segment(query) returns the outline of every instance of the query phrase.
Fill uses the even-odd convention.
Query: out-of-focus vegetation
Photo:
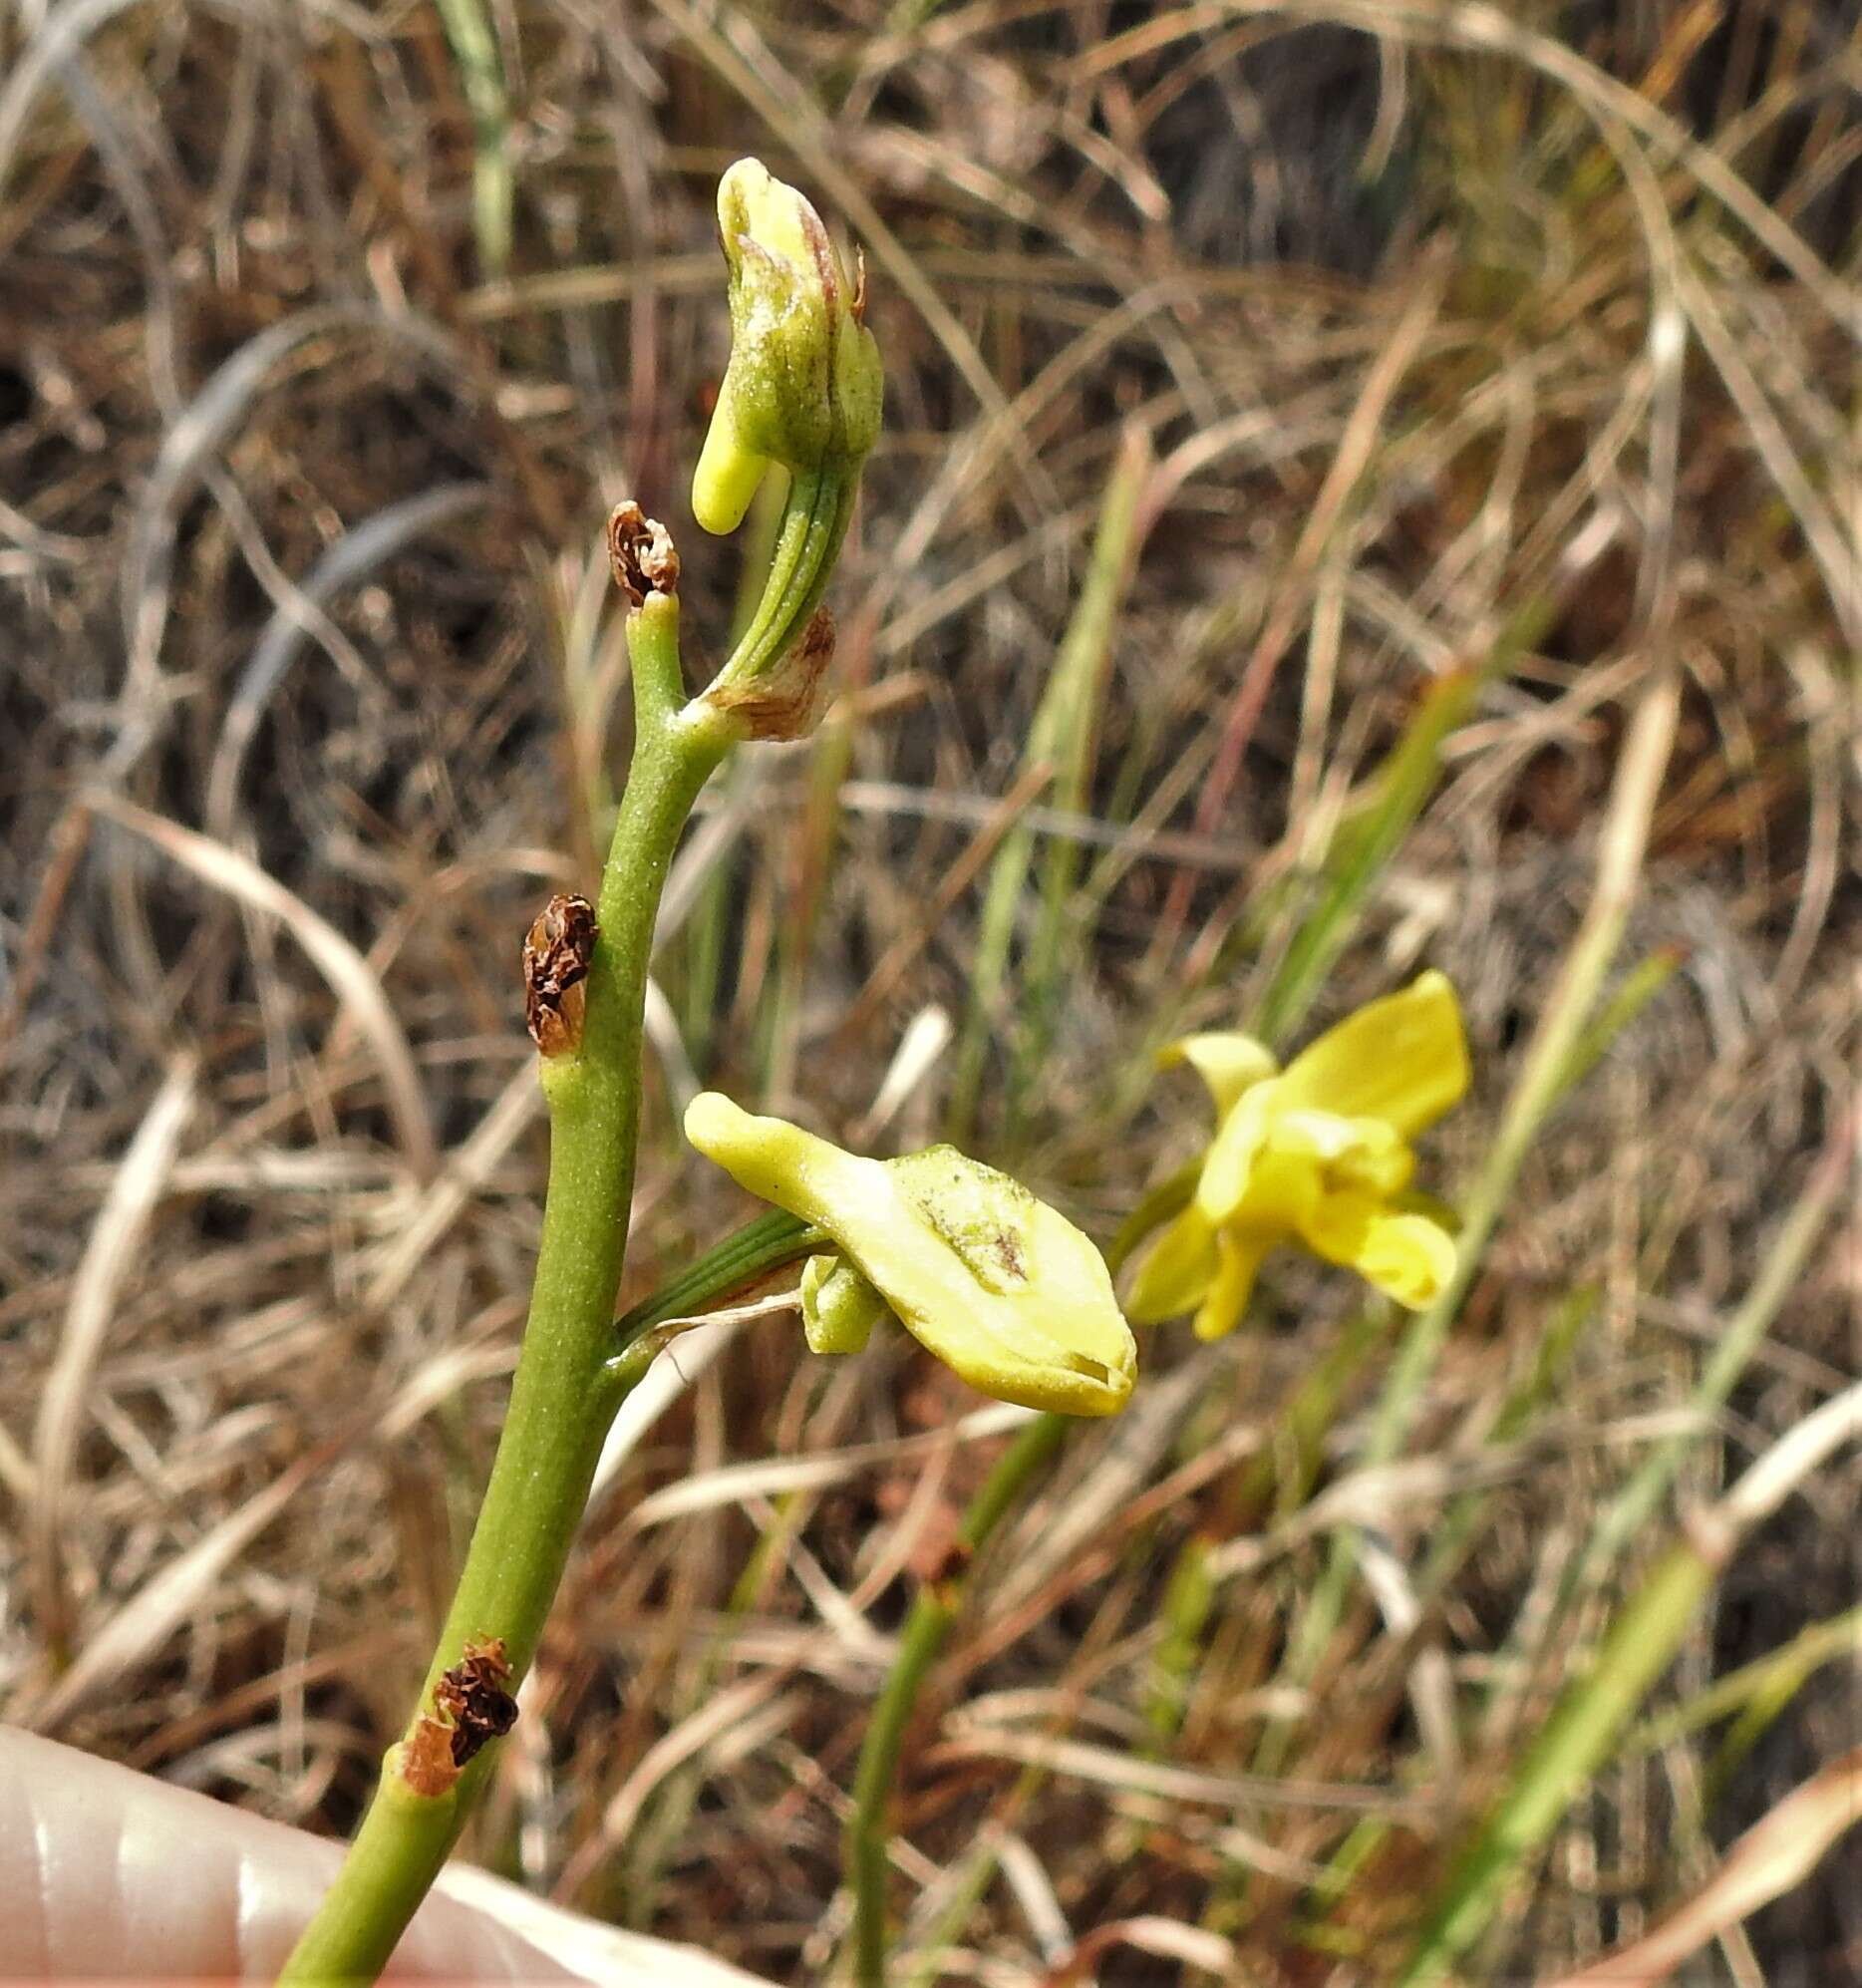
[[[632,1296],[746,1212],[677,1138],[677,1109],[703,1082],[885,1154],[955,1124],[1102,1238],[1198,1146],[1204,1106],[1152,1053],[1185,1029],[1252,1027],[1284,1051],[1428,963],[1462,991],[1477,1087],[1428,1143],[1469,1274],[1416,1322],[1374,1313],[1342,1274],[1275,1257],[1243,1331],[1211,1348],[1155,1327],[1131,1409],[1073,1440],[979,1560],[903,1741],[890,1850],[902,1980],[1378,1982],[1458,1951],[1470,1979],[1550,1978],[1642,1938],[1679,1907],[1690,1981],[1833,1981],[1859,1973],[1853,1454],[1834,1404],[1857,1379],[1854,1138],[1862,31],[1850,0],[1695,4],[706,5],[700,0],[419,0],[388,7],[63,0],[0,21],[0,1684],[8,1717],[289,1821],[347,1829],[420,1673],[493,1442],[535,1237],[544,1152],[516,945],[548,891],[588,881],[629,724],[599,520],[626,496],[673,525],[698,642],[722,655],[743,548],[692,526],[685,487],[727,348],[710,206],[719,170],[755,150],[863,244],[889,414],[838,581],[839,697],[818,739],[741,762],[682,853],[667,900]],[[713,1329],[624,1423],[473,1850],[540,1889],[793,1981],[820,1978],[843,1943],[840,1840],[860,1734],[906,1609],[1010,1436],[902,1338],[846,1364],[795,1361],[792,1316]]]

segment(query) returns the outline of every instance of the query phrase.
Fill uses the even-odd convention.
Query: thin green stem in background
[[[1154,461],[1147,431],[1128,429],[1108,483],[1086,580],[1056,664],[1049,692],[1066,715],[1051,745],[1056,769],[1049,804],[1067,814],[1086,814],[1090,800],[1097,733],[1108,680],[1112,643],[1150,517],[1145,496]],[[1052,836],[1040,860],[1037,909],[1023,964],[1023,1036],[1016,1049],[1009,1095],[1011,1137],[1015,1136],[1048,1057],[1066,992],[1067,969],[1080,956],[1081,924],[1075,910],[1075,892],[1083,851],[1076,838]]]
[[[473,125],[473,229],[484,275],[495,282],[507,273],[512,238],[513,180],[510,154],[510,123],[507,90],[496,36],[479,0],[437,0],[437,8],[458,67]]]
[[[1338,824],[1313,886],[1316,898],[1289,940],[1253,1021],[1253,1032],[1276,1050],[1301,1026],[1334,963],[1357,929],[1366,904],[1439,783],[1444,742],[1470,715],[1479,692],[1511,651],[1498,644],[1483,667],[1458,671],[1431,682],[1397,741]]]
[[[1567,1571],[1554,1614],[1561,1613],[1571,1600],[1595,1588],[1628,1544],[1654,1516],[1684,1459],[1714,1426],[1714,1420],[1752,1360],[1785,1299],[1796,1286],[1837,1197],[1847,1185],[1849,1129],[1843,1126],[1829,1143],[1805,1189],[1785,1221],[1745,1299],[1726,1322],[1689,1400],[1696,1425],[1661,1439],[1606,1508],[1581,1553]]]
[[[402,1745],[390,1750],[376,1796],[336,1883],[302,1937],[281,1978],[294,1983],[371,1980],[380,1972],[449,1852],[496,1754],[489,1746],[441,1794],[422,1793],[407,1780],[408,1746],[436,1709],[434,1688],[471,1646],[500,1642],[512,1693],[528,1668],[562,1573],[606,1430],[645,1362],[616,1360],[615,1305],[623,1264],[637,1145],[644,993],[654,923],[667,869],[693,802],[731,742],[725,723],[697,705],[682,709],[677,600],[651,593],[627,626],[636,695],[636,745],[601,888],[580,1047],[542,1063],[542,1079],[550,1120],[550,1172],[532,1300],[502,1436],[454,1601]]]
[[[1056,770],[1050,803],[1063,812],[1082,811],[1086,798],[1092,743],[1111,646],[1143,527],[1141,497],[1153,466],[1147,437],[1136,431],[1121,449],[1106,487],[1086,580],[1031,724],[1022,759],[1022,772],[1045,763]],[[1008,977],[1015,927],[1034,855],[1035,831],[1019,823],[1005,833],[992,864],[970,974],[971,998],[950,1090],[947,1136],[961,1145],[973,1128],[992,1032]],[[1027,957],[1026,1003],[1032,1032],[1014,1051],[1008,1117],[1016,1119],[1019,1098],[1049,1036],[1065,936],[1065,918],[1078,865],[1078,847],[1065,837],[1058,839],[1043,870],[1038,921]]]
[[[1524,1759],[1507,1794],[1477,1835],[1425,1919],[1424,1930],[1398,1985],[1449,1980],[1448,1965],[1486,1927],[1505,1879],[1543,1839],[1670,1661],[1698,1607],[1719,1570],[1718,1561],[1684,1541],[1671,1547],[1629,1604],[1617,1616],[1589,1675],[1567,1691]]]
[[[1862,1605],[1807,1627],[1782,1646],[1719,1679],[1685,1704],[1631,1732],[1622,1744],[1625,1754],[1638,1754],[1667,1746],[1687,1734],[1731,1715],[1731,1724],[1707,1768],[1702,1787],[1702,1810],[1709,1811],[1734,1770],[1815,1673],[1826,1664],[1853,1660],[1862,1643]]]
[[[884,1988],[886,1949],[887,1813],[904,1735],[925,1677],[938,1656],[961,1605],[967,1572],[964,1562],[982,1548],[999,1523],[1059,1451],[1070,1419],[1046,1412],[1022,1428],[966,1510],[958,1533],[959,1563],[951,1573],[920,1587],[900,1635],[898,1651],[869,1719],[854,1785],[852,1813],[846,1827],[846,1868],[853,1891],[853,1936],[856,1976],[861,1988]]]
[[[1655,803],[1671,752],[1679,710],[1679,679],[1667,669],[1643,696],[1626,739],[1600,846],[1597,882],[1587,913],[1545,1006],[1486,1160],[1462,1208],[1455,1277],[1432,1306],[1415,1316],[1406,1331],[1388,1386],[1377,1411],[1363,1462],[1369,1467],[1389,1462],[1396,1455],[1413,1423],[1432,1367],[1538,1133],[1567,1090],[1573,1057],[1581,1052],[1602,985],[1612,964],[1637,890]]]
[[[813,958],[824,910],[832,901],[829,886],[841,820],[840,795],[849,771],[857,721],[843,714],[827,718],[813,740],[797,821],[784,853],[783,910],[776,929],[774,983],[760,1019],[763,1095],[779,1106],[793,1095],[809,961]]]
[[[1491,1447],[1522,1436],[1539,1410],[1552,1398],[1571,1357],[1599,1308],[1596,1288],[1582,1285],[1564,1296],[1536,1344],[1530,1369],[1510,1392],[1483,1439]],[[1305,1905],[1301,1938],[1323,1948],[1331,1946],[1339,1932],[1327,1919],[1351,1894],[1352,1885],[1391,1836],[1396,1825],[1386,1817],[1369,1817],[1354,1827],[1329,1858],[1323,1875],[1311,1887]],[[1425,1609],[1437,1605],[1497,1501],[1490,1491],[1464,1492],[1446,1506],[1433,1531],[1428,1555],[1414,1583],[1417,1599]]]
[[[1419,1980],[1486,1931],[1510,1870],[1535,1849],[1605,1759],[1625,1725],[1672,1659],[1696,1605],[1718,1571],[1718,1560],[1696,1539],[1674,1546],[1614,1621],[1587,1675],[1571,1688],[1439,1890],[1405,1980]],[[1807,1266],[1849,1171],[1857,1122],[1839,1123],[1773,1240],[1695,1391],[1705,1413],[1721,1403]],[[1543,1645],[1577,1593],[1594,1588],[1630,1537],[1650,1520],[1695,1435],[1665,1439],[1606,1510],[1565,1579],[1539,1639]],[[1744,1508],[1729,1495],[1717,1508],[1745,1525]],[[1522,1652],[1509,1650],[1501,1668],[1520,1669]]]

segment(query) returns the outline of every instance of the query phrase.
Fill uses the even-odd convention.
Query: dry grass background
[[[699,540],[683,493],[727,340],[709,200],[722,166],[755,150],[864,242],[891,401],[840,580],[841,702],[816,743],[757,753],[714,796],[674,882],[631,1293],[743,1213],[676,1142],[669,1102],[697,1077],[889,1151],[936,1136],[968,1042],[980,1057],[973,1132],[1102,1236],[1201,1129],[1201,1101],[1148,1060],[1169,1032],[1257,1017],[1318,910],[1337,960],[1298,1036],[1429,960],[1464,990],[1478,1087],[1433,1146],[1431,1182],[1470,1181],[1589,906],[1625,729],[1675,724],[1611,974],[1677,962],[1530,1146],[1468,1301],[1411,1403],[1398,1474],[1360,1468],[1391,1360],[1345,1278],[1289,1264],[1247,1332],[1211,1351],[1159,1331],[1134,1411],[1085,1435],[980,1575],[907,1749],[894,1879],[926,1979],[1375,1981],[1453,1843],[1676,1520],[1857,1373],[1855,1236],[1836,1213],[1721,1407],[1689,1420],[1695,1382],[1807,1182],[1831,1182],[1857,1058],[1855,807],[1862,48],[1854,5],[1107,4],[493,0],[486,6],[63,1],[0,22],[0,916],[6,1176],[0,1203],[0,1682],[10,1717],[275,1817],[342,1831],[417,1677],[493,1442],[537,1225],[544,1151],[515,974],[517,938],[549,889],[588,876],[627,733],[598,521],[626,494],[674,525],[698,646],[719,652],[743,550]],[[818,1978],[840,1925],[837,1840],[853,1751],[903,1606],[1004,1426],[901,1347],[837,1367],[797,1359],[792,1318],[767,1317],[667,1394],[599,1494],[476,1850],[531,1883],[791,1980]],[[1586,1789],[1475,1970],[1510,1980],[1594,1957],[1707,1883],[1728,1843],[1856,1742],[1855,1457],[1840,1455],[1735,1555],[1648,1710],[1665,1715]],[[1703,1982],[1862,1975],[1855,1839],[1690,1964]],[[1139,482],[1134,556],[1061,716],[1082,758],[1027,773],[1023,752],[1121,453]],[[1349,886],[1352,807],[1436,678],[1484,671],[1407,830]],[[1036,829],[1015,932],[1056,949],[972,1004],[985,887],[1017,809]],[[1638,1460],[1679,1432],[1673,1491],[1561,1612],[1557,1583]],[[1720,1708],[1713,1682],[1834,1619],[1782,1689]],[[1303,1460],[1276,1413],[1316,1371],[1343,1376]],[[1560,1364],[1503,1443],[1488,1439],[1553,1332]],[[1002,1867],[974,1910],[939,1921],[979,1841]],[[1313,1608],[1347,1520],[1369,1573]],[[1206,1544],[1221,1576],[1190,1633],[1185,1543]],[[1441,1581],[1424,1580],[1450,1510],[1468,1528]]]

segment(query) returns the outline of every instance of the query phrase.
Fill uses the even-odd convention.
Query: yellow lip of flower
[[[856,1350],[877,1315],[866,1285],[922,1344],[973,1387],[1008,1402],[1080,1416],[1108,1416],[1124,1406],[1136,1375],[1136,1348],[1098,1251],[1079,1229],[1017,1182],[945,1146],[884,1162],[853,1156],[783,1121],[750,1115],[719,1094],[705,1092],[689,1106],[684,1123],[688,1140],[751,1191],[828,1232],[840,1256],[811,1258],[803,1277],[804,1322],[816,1351]]]
[[[1458,1002],[1445,976],[1431,970],[1397,993],[1370,1004],[1325,1033],[1280,1072],[1263,1046],[1242,1035],[1191,1037],[1168,1056],[1194,1065],[1209,1086],[1220,1115],[1190,1204],[1163,1230],[1140,1265],[1128,1306],[1131,1318],[1146,1324],[1194,1308],[1197,1335],[1213,1339],[1232,1329],[1244,1312],[1260,1263],[1271,1249],[1289,1241],[1355,1271],[1399,1304],[1418,1310],[1433,1301],[1455,1272],[1454,1242],[1439,1222],[1399,1203],[1413,1171],[1412,1138],[1460,1101],[1470,1076]]]

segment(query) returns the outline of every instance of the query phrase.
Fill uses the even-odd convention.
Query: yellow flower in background
[[[750,1115],[717,1093],[704,1093],[689,1105],[684,1124],[689,1141],[751,1191],[826,1232],[837,1250],[808,1259],[802,1278],[803,1319],[810,1346],[817,1352],[856,1352],[886,1309],[967,1384],[1007,1402],[1080,1416],[1108,1416],[1124,1406],[1136,1375],[1136,1350],[1100,1254],[1086,1235],[1018,1182],[944,1145],[885,1162],[857,1157],[782,1121]]]
[[[1443,974],[1429,970],[1400,992],[1373,1002],[1317,1039],[1282,1071],[1262,1044],[1236,1033],[1189,1037],[1166,1055],[1194,1066],[1214,1097],[1219,1118],[1191,1202],[1157,1237],[1138,1268],[1127,1310],[1136,1323],[1154,1322],[1193,1309],[1197,1336],[1210,1340],[1233,1330],[1245,1311],[1260,1264],[1271,1249],[1290,1242],[1355,1271],[1396,1302],[1414,1310],[1428,1306],[1453,1275],[1456,1248],[1445,1227],[1402,1202],[1415,1164],[1410,1140],[1460,1101],[1470,1074],[1457,996]]]

